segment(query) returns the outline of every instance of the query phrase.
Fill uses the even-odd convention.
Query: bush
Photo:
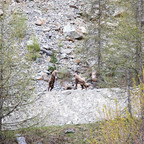
[[[48,71],[52,72],[57,69],[56,68],[55,64],[57,64],[57,60],[58,61],[54,52],[53,51],[50,62],[54,64],[52,66],[48,66]]]
[[[39,52],[40,50],[40,46],[36,38],[33,38],[32,41],[32,43],[28,45],[27,46],[28,51],[33,52]]]
[[[87,141],[91,144],[97,144],[101,143],[108,144],[142,144],[144,140],[144,123],[143,119],[144,101],[144,85],[142,81],[140,82],[139,86],[136,86],[136,84],[134,80],[133,88],[131,91],[132,103],[131,101],[132,111],[132,117],[131,114],[127,111],[129,110],[125,109],[125,116],[122,112],[121,109],[117,104],[117,100],[116,103],[116,107],[115,111],[107,110],[106,106],[104,109],[105,121],[101,124],[99,129],[96,129],[96,136],[91,135],[91,138]]]
[[[27,18],[26,17],[22,12],[18,11],[19,12],[12,13],[10,18],[9,25],[11,25],[11,30],[13,34],[13,37],[20,38],[24,38],[26,34],[27,28],[28,30],[27,23]]]
[[[56,67],[55,66],[51,67],[53,66],[50,66],[48,67],[48,71],[54,72],[52,71],[56,70]]]
[[[56,64],[58,60],[57,59],[55,53],[53,51],[53,54],[52,54],[50,62],[54,64]]]
[[[70,73],[68,69],[66,68],[68,67],[62,67],[60,71],[59,69],[59,78],[64,79],[70,78]]]
[[[36,60],[39,56],[38,52],[40,51],[40,46],[36,38],[33,38],[30,44],[27,45],[27,49],[29,52],[29,56],[27,56],[31,59],[29,60]]]
[[[105,121],[101,124],[100,129],[96,129],[96,137],[91,136],[91,139],[87,141],[91,144],[97,144],[101,143],[108,144],[130,144],[135,143],[133,144],[138,144],[142,143],[144,137],[144,131],[142,130],[144,127],[144,123],[142,120],[135,117],[133,117],[131,118],[129,113],[127,111],[127,115],[125,118],[121,115],[118,115],[120,116],[114,118],[115,119],[110,119],[109,118],[113,118],[112,116],[110,110],[109,113],[105,112],[105,113],[109,114],[107,115],[109,120],[103,120]]]

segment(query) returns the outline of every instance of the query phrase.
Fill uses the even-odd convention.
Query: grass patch
[[[40,142],[43,144],[104,144],[104,143],[108,144],[125,143],[129,144],[133,141],[138,142],[139,134],[142,136],[143,132],[142,133],[141,129],[135,130],[137,129],[128,128],[131,124],[131,122],[127,119],[116,119],[112,120],[107,120],[89,124],[68,125],[60,126],[53,126],[36,128],[32,128],[22,129],[14,131],[4,131],[3,134],[4,134],[4,138],[2,144],[16,144],[16,138],[15,134],[21,134],[21,136],[25,137],[27,143],[30,144],[38,144],[36,143]],[[133,124],[136,124],[135,128],[139,128],[144,126],[142,121],[135,119]],[[70,129],[76,131],[73,133],[65,133],[65,131]],[[134,133],[130,133],[131,130],[134,130]],[[124,135],[126,131],[127,135]],[[125,129],[125,126],[127,130],[122,130]],[[136,134],[137,135],[132,135],[132,134]],[[122,124],[122,128],[121,126],[120,124]],[[138,137],[135,139],[133,138]],[[121,139],[118,138],[121,137]]]
[[[4,144],[10,144],[8,143],[14,144],[16,143],[16,139],[15,134],[20,134],[25,137],[27,143],[29,144],[33,144],[37,143],[41,141],[44,144],[48,144],[52,143],[57,144],[88,144],[87,138],[88,139],[90,139],[91,135],[91,132],[95,133],[95,128],[99,127],[99,125],[98,123],[94,123],[92,124],[85,124],[71,125],[57,126],[53,126],[36,128],[32,128],[22,129],[14,131],[4,131],[3,135],[4,134],[5,135],[3,141]],[[65,133],[66,129],[67,131],[68,129],[72,129],[76,132],[72,133]],[[9,136],[8,134],[9,132]]]
[[[54,72],[52,71],[56,70],[56,67],[54,66],[50,66],[48,67],[48,71]]]
[[[28,51],[33,52],[39,52],[40,50],[40,46],[37,39],[35,38],[33,38],[32,41],[32,43],[28,45],[27,46]]]
[[[57,64],[58,61],[54,52],[52,53],[54,54],[52,54],[50,62],[56,64]]]
[[[33,60],[34,61],[39,57],[40,45],[38,42],[39,41],[35,38],[32,38],[32,39],[31,43],[27,45],[27,50],[29,51],[28,58],[29,60]]]
[[[13,11],[11,14],[10,19],[8,24],[11,26],[11,33],[13,38],[23,39],[26,35],[26,32],[28,28],[27,25],[27,19],[25,15],[20,11],[16,10],[18,11],[14,13]]]

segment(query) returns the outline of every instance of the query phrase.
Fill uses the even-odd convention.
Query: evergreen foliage
[[[138,1],[131,0],[129,1],[124,0],[114,1],[107,1],[103,0],[101,1],[97,0],[93,0],[88,2],[91,7],[88,14],[84,16],[89,25],[89,35],[85,38],[84,42],[83,47],[78,47],[76,53],[83,59],[87,59],[87,60],[91,67],[95,68],[96,72],[102,77],[97,79],[104,79],[99,83],[99,87],[127,87],[127,70],[130,75],[130,78],[135,77],[139,83],[138,76],[140,73],[139,68],[140,70],[140,59],[143,60],[143,52],[141,49],[143,38],[143,33],[139,34],[140,32],[139,24],[138,11]],[[132,85],[132,80],[130,80],[130,85]],[[140,57],[141,54],[141,59]]]
[[[23,127],[24,125],[22,118],[20,123],[18,120],[16,124],[12,121],[13,122],[3,123],[7,121],[8,117],[15,113],[16,114],[18,110],[23,111],[25,106],[33,101],[32,94],[33,96],[33,85],[32,76],[31,63],[26,61],[26,53],[23,49],[25,45],[21,45],[23,40],[25,39],[26,29],[25,24],[26,26],[25,16],[20,13],[14,13],[9,10],[9,5],[7,4],[3,1],[0,2],[3,12],[4,13],[0,20],[0,142],[3,136],[2,129],[8,128],[6,127],[9,126],[13,126],[18,128],[22,123]],[[27,119],[23,121],[28,122],[31,118],[27,115]],[[20,114],[18,118],[21,118]]]

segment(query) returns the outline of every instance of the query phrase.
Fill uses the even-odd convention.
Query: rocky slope
[[[47,90],[48,81],[50,73],[49,67],[56,67],[61,73],[63,79],[66,76],[72,77],[69,75],[74,72],[81,72],[86,70],[79,65],[79,60],[75,57],[74,52],[77,45],[87,32],[86,27],[86,23],[81,17],[81,7],[84,1],[70,0],[42,0],[38,1],[38,0],[28,1],[24,2],[22,1],[19,3],[14,2],[13,5],[18,8],[21,8],[24,13],[26,13],[28,20],[28,28],[29,28],[27,36],[27,43],[30,43],[30,40],[33,35],[37,38],[40,45],[41,50],[40,55],[39,59],[38,57],[34,63],[33,61],[33,66],[36,70],[36,74],[37,86],[38,94]],[[58,81],[56,85],[55,84],[55,89],[59,90],[65,88],[68,82]],[[52,56],[51,58],[52,53],[55,53],[55,57],[57,60],[57,64],[52,62],[51,63]],[[70,77],[69,81],[72,86],[72,81]],[[45,53],[46,50],[49,53]]]
[[[47,126],[48,125],[58,125],[84,123],[94,122],[103,118],[103,115],[100,115],[99,110],[102,112],[104,105],[112,109],[116,108],[115,107],[115,98],[118,98],[118,103],[120,103],[121,107],[125,107],[127,103],[126,98],[117,97],[119,96],[117,92],[113,92],[107,89],[79,90],[64,90],[68,85],[72,86],[72,80],[71,73],[75,72],[84,73],[87,71],[88,67],[87,65],[82,66],[79,59],[73,54],[76,48],[81,42],[81,41],[87,32],[87,23],[82,19],[81,14],[82,14],[81,10],[84,5],[84,0],[34,0],[32,1],[25,1],[27,2],[20,1],[19,3],[15,2],[12,3],[12,8],[22,10],[26,14],[28,22],[28,31],[26,39],[27,39],[26,44],[30,43],[30,40],[33,35],[37,38],[41,48],[40,57],[33,61],[32,66],[36,73],[35,80],[36,78],[36,95],[41,97],[33,104],[27,107],[27,112],[23,111],[14,113],[9,117],[4,120],[4,123],[9,122],[8,123],[19,120],[23,120],[27,117],[27,113],[31,117],[39,113],[43,114],[42,117],[48,115],[43,124]],[[63,75],[62,79],[58,79],[55,84],[55,89],[51,92],[47,92],[48,81],[50,74],[50,70],[47,69],[51,66],[52,67],[56,66],[56,67]],[[57,64],[51,62],[53,52],[56,54]],[[69,81],[64,77],[70,76]],[[119,92],[119,89],[115,90]]]

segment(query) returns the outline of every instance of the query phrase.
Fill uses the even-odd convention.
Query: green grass
[[[50,62],[56,64],[58,60],[57,59],[55,53],[53,51],[53,54],[52,54]]]
[[[28,51],[33,52],[39,52],[40,50],[40,46],[36,38],[33,38],[33,44],[28,45],[27,47]]]
[[[22,129],[14,131],[4,131],[3,133],[4,137],[3,142],[0,143],[3,144],[16,144],[16,139],[15,134],[21,134],[21,136],[25,137],[27,144],[37,144],[38,142],[42,142],[42,144],[93,144],[112,144],[111,142],[113,141],[113,144],[118,143],[123,143],[130,144],[132,140],[137,142],[138,144],[140,139],[144,134],[141,128],[142,127],[144,127],[143,122],[143,121],[137,119],[133,119],[134,123],[131,122],[127,119],[123,118],[121,119],[107,120],[89,124],[68,125],[60,126],[52,126],[46,127],[32,128]],[[65,133],[66,129],[67,131],[69,129],[74,129],[75,133]],[[128,127],[130,126],[131,128]]]
[[[54,67],[50,66],[48,67],[48,71],[49,71],[53,72],[55,69],[56,71],[56,69],[55,65]]]
[[[29,52],[27,56],[29,60],[33,60],[34,61],[39,57],[40,45],[38,42],[39,41],[35,38],[32,39],[33,43],[28,45],[27,44],[27,49]]]
[[[57,126],[53,126],[36,128],[32,128],[22,129],[14,131],[6,131],[4,132],[5,136],[4,140],[4,144],[10,144],[8,143],[15,144],[16,144],[16,141],[15,134],[20,134],[25,137],[27,143],[30,144],[35,144],[41,141],[44,144],[49,144],[53,142],[53,143],[58,144],[88,144],[87,138],[88,139],[90,139],[91,135],[91,130],[94,134],[95,133],[95,129],[99,127],[99,125],[98,123],[94,123],[92,124],[85,124],[71,125]],[[65,130],[67,130],[68,129],[74,129],[75,131],[75,133],[69,133],[65,134]]]

